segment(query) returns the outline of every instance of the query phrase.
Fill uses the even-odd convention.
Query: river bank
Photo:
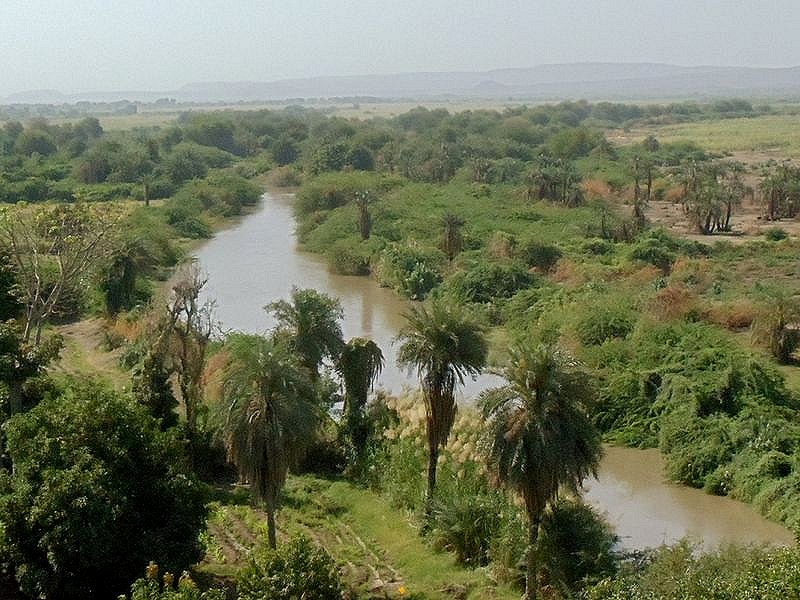
[[[392,342],[403,322],[402,314],[410,304],[368,278],[332,274],[321,257],[299,251],[290,193],[273,191],[265,194],[258,209],[231,229],[224,230],[197,250],[197,258],[210,277],[205,298],[217,300],[217,315],[226,329],[263,333],[275,324],[262,306],[279,298],[287,298],[293,286],[310,287],[340,298],[345,314],[343,327],[345,338],[357,335],[372,337],[386,353],[386,367],[379,381],[379,387],[398,393],[416,384],[414,376],[396,367]],[[687,535],[701,541],[708,548],[727,542],[789,544],[794,538],[788,530],[760,516],[751,507],[727,498],[708,495],[701,491],[666,482],[663,460],[658,452],[621,448],[609,448],[601,467],[598,480],[587,483],[587,499],[608,516],[627,548],[641,548],[673,542]],[[464,391],[465,398],[473,398],[483,389],[499,382],[499,378],[484,376],[469,384]]]

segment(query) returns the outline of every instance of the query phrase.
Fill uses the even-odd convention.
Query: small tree
[[[584,411],[593,396],[587,377],[565,354],[546,346],[517,345],[511,352],[510,364],[501,371],[508,382],[505,386],[488,390],[481,395],[481,402],[488,427],[488,465],[497,483],[515,491],[524,502],[529,524],[527,553],[526,600],[534,600],[538,594],[537,578],[538,574],[537,541],[544,511],[558,496],[559,489],[563,486],[576,491],[585,477],[595,472],[602,452],[601,439]]]
[[[196,441],[198,430],[197,420],[203,394],[203,374],[209,342],[217,327],[213,312],[214,305],[213,301],[200,302],[200,295],[207,282],[207,277],[202,274],[195,262],[182,271],[173,287],[169,305],[167,322],[171,329],[173,362],[177,371],[179,387],[186,414],[187,428],[192,442]]]
[[[43,324],[56,310],[66,290],[85,279],[87,274],[109,254],[110,238],[118,221],[117,217],[107,205],[91,205],[79,203],[41,206],[30,208],[21,203],[12,208],[0,208],[0,245],[8,251],[15,272],[18,296],[25,308],[25,323],[23,337],[25,342],[33,340],[35,345],[40,344]]]
[[[290,464],[301,456],[312,439],[320,419],[308,375],[284,340],[243,334],[229,336],[225,346],[231,357],[224,375],[224,397],[228,407],[224,429],[229,456],[243,477],[249,482],[257,498],[264,503],[268,521],[268,536],[270,547],[276,548],[275,516]]]
[[[358,464],[363,456],[369,433],[365,411],[368,395],[383,367],[384,359],[381,350],[374,341],[357,337],[349,340],[343,347],[339,355],[336,366],[344,384],[345,391],[344,400],[344,427],[355,456],[355,460]]]
[[[430,311],[423,307],[413,309],[405,315],[408,324],[400,331],[398,338],[401,344],[398,354],[398,363],[402,366],[415,368],[419,377],[425,402],[427,437],[429,456],[427,484],[426,516],[429,520],[432,513],[439,451],[446,444],[454,422],[456,411],[455,395],[456,387],[463,384],[467,376],[475,377],[480,373],[486,362],[487,348],[483,327],[462,309],[439,302],[433,302]]]

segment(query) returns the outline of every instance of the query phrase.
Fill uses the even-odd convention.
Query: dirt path
[[[94,376],[98,375],[112,383],[115,387],[120,388],[129,384],[129,376],[120,366],[119,361],[121,349],[108,351],[103,348],[106,340],[104,320],[97,318],[90,318],[74,323],[58,326],[55,331],[64,337],[64,346],[60,358],[53,366],[54,372],[59,372],[74,376]]]

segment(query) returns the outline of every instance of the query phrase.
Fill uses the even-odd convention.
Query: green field
[[[612,141],[623,143],[632,143],[640,141],[649,135],[654,135],[662,142],[692,142],[708,150],[715,152],[731,152],[748,159],[762,160],[769,158],[779,159],[800,157],[800,117],[792,115],[769,115],[750,118],[721,119],[670,125],[658,125],[635,127],[627,131],[610,130],[606,135]]]

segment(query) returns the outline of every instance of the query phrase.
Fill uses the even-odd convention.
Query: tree
[[[454,261],[455,256],[460,252],[463,246],[463,238],[461,230],[465,223],[463,219],[451,213],[447,213],[441,218],[442,233],[440,246],[450,262]]]
[[[747,190],[742,180],[743,166],[736,162],[714,161],[701,164],[692,161],[681,166],[678,172],[678,178],[682,186],[682,202],[684,211],[693,227],[700,233],[707,235],[719,231],[726,231],[730,229],[730,221],[734,208],[740,205]]]
[[[440,449],[446,445],[454,420],[456,411],[455,392],[457,385],[463,385],[466,376],[476,377],[486,363],[487,347],[483,327],[466,313],[463,308],[451,306],[440,302],[433,302],[429,311],[426,307],[415,308],[405,315],[407,323],[398,336],[401,345],[398,354],[398,363],[402,366],[416,369],[421,384],[426,413],[427,438],[429,457],[427,483],[426,516],[430,518],[433,505],[437,464]]]
[[[537,544],[542,517],[547,506],[557,499],[561,486],[576,491],[584,478],[595,472],[602,452],[600,436],[586,415],[586,407],[594,398],[587,376],[563,353],[551,347],[520,344],[512,348],[510,363],[502,372],[508,384],[485,391],[480,400],[488,428],[488,465],[497,483],[517,492],[524,502],[529,524],[527,557],[526,598],[532,600],[538,596],[537,575],[538,571]]]
[[[382,351],[374,341],[363,338],[357,337],[349,340],[343,347],[338,357],[336,368],[340,375],[344,384],[345,391],[344,398],[344,418],[345,428],[355,455],[356,462],[359,462],[363,455],[369,433],[366,421],[365,410],[368,395],[384,365],[384,359]]]
[[[580,188],[581,178],[576,168],[572,162],[563,158],[556,158],[546,155],[541,155],[535,162],[533,168],[526,177],[526,196],[528,200],[548,200],[568,206],[575,206],[583,203],[583,195]]]
[[[224,376],[224,398],[228,407],[224,429],[225,439],[230,459],[237,467],[241,475],[248,480],[257,498],[264,503],[267,512],[269,545],[276,548],[275,515],[290,464],[302,455],[313,436],[320,418],[308,374],[284,340],[276,337],[266,338],[254,335],[234,334],[226,340],[225,348],[230,357]]]
[[[202,274],[196,263],[192,263],[179,274],[176,282],[173,286],[168,311],[167,322],[172,343],[172,360],[178,376],[178,383],[186,415],[187,429],[192,444],[196,442],[198,430],[197,422],[199,410],[202,404],[203,388],[203,371],[205,367],[208,345],[217,326],[213,313],[214,301],[200,302],[200,295],[207,282],[207,277]]]
[[[179,444],[171,435],[159,431],[156,421],[127,397],[94,384],[71,387],[44,401],[28,413],[16,415],[5,425],[14,471],[0,483],[0,528],[3,532],[1,552],[10,562],[21,590],[29,597],[66,599],[113,598],[125,590],[151,559],[173,572],[180,572],[203,555],[198,539],[207,515],[203,490],[185,468]]]
[[[106,205],[60,204],[30,208],[24,205],[0,210],[0,246],[5,247],[11,259],[16,278],[18,295],[25,308],[24,342],[29,342],[33,336],[35,346],[40,343],[43,324],[57,309],[67,290],[83,280],[90,271],[108,255],[111,246],[110,239],[118,220],[115,214]]]
[[[301,289],[293,288],[291,295],[291,302],[281,300],[268,304],[265,308],[275,316],[279,330],[289,337],[292,349],[298,354],[301,362],[315,382],[319,379],[319,370],[324,358],[335,358],[340,351],[343,343],[340,321],[343,317],[343,312],[339,301],[313,289]]]

